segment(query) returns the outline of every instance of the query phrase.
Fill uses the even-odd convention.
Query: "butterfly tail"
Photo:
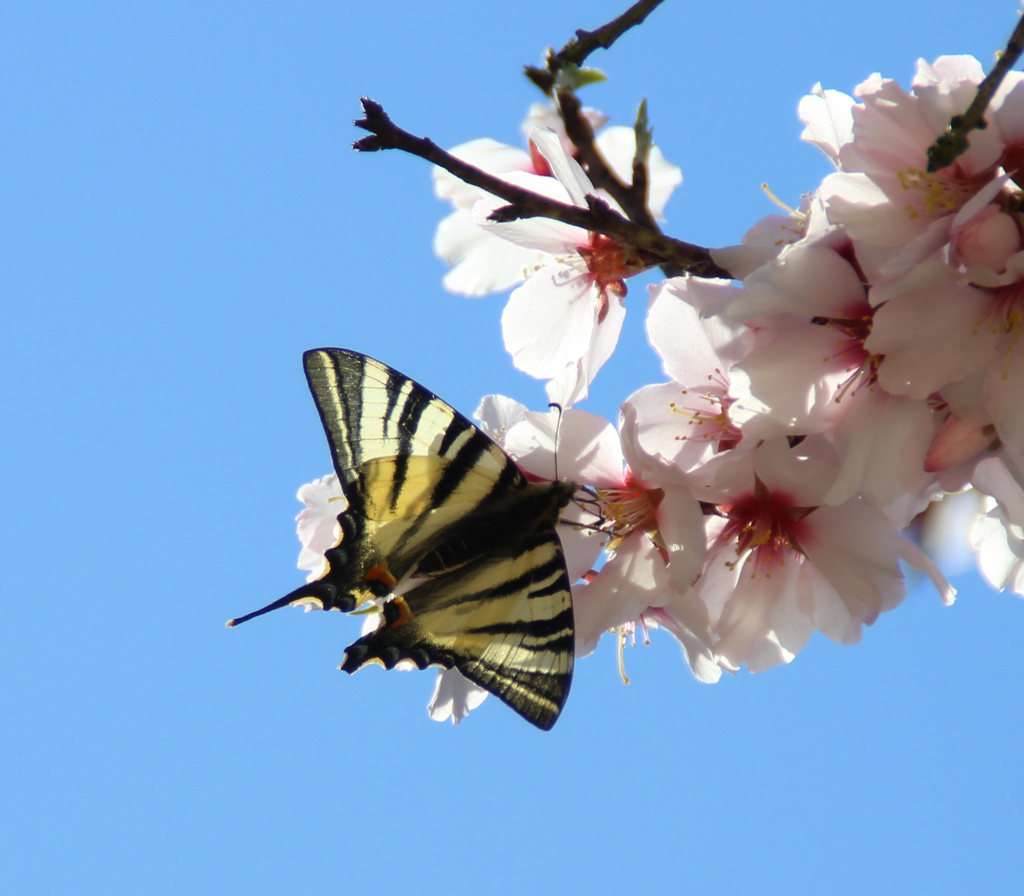
[[[260,609],[240,617],[228,620],[226,627],[231,628],[257,617],[287,606],[315,606],[319,609],[337,609],[347,613],[356,608],[356,599],[348,594],[343,594],[330,582],[319,580],[301,586],[283,597]]]

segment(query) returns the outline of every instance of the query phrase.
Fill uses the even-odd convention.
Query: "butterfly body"
[[[454,668],[541,728],[550,728],[559,715],[571,684],[574,631],[569,580],[555,527],[576,486],[563,482],[529,482],[512,460],[484,433],[425,388],[372,358],[340,349],[319,349],[304,354],[305,367],[348,506],[338,517],[341,539],[325,553],[325,574],[260,611],[231,622],[240,622],[281,606],[310,603],[347,612],[384,598],[380,626],[348,647],[340,668],[351,673],[371,663],[391,668],[405,659],[420,667]]]

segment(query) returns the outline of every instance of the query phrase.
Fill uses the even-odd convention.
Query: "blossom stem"
[[[503,222],[532,217],[547,217],[616,239],[633,247],[654,265],[661,264],[677,265],[681,270],[705,278],[732,279],[729,272],[714,262],[708,249],[669,237],[621,217],[602,200],[593,196],[587,196],[588,208],[583,208],[555,201],[511,184],[462,161],[443,150],[428,138],[416,137],[395,125],[379,103],[363,97],[361,101],[365,117],[353,123],[372,134],[353,143],[353,150],[368,152],[396,149],[418,156],[450,172],[462,180],[508,201],[510,205],[497,209],[491,216],[491,220]]]
[[[983,113],[1006,75],[1013,67],[1024,50],[1024,17],[1013,32],[995,66],[980,84],[976,95],[968,109],[961,115],[953,116],[947,129],[927,150],[928,163],[927,172],[933,173],[947,167],[969,148],[968,136],[971,131],[988,127]]]

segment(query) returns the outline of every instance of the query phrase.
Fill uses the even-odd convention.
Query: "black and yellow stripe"
[[[555,525],[576,488],[570,483],[529,483],[511,459],[477,427],[425,388],[376,360],[341,349],[319,349],[304,354],[305,370],[349,507],[339,518],[344,535],[339,545],[327,553],[329,568],[323,577],[240,621],[284,605],[315,600],[327,609],[348,610],[397,590],[402,593],[402,612],[386,613],[383,626],[348,647],[341,668],[351,673],[371,663],[391,668],[404,659],[419,665],[455,668],[544,730],[553,726],[564,704],[572,678],[574,629],[569,581]]]

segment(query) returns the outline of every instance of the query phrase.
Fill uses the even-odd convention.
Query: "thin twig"
[[[969,148],[968,136],[972,130],[984,130],[987,126],[984,114],[992,97],[1010,70],[1024,51],[1024,18],[1014,30],[1004,50],[993,69],[980,84],[974,100],[963,114],[953,117],[948,128],[927,150],[928,162],[927,171],[933,173],[947,167]]]
[[[630,189],[630,202],[642,208],[651,226],[660,230],[648,208],[648,197],[649,175],[648,166],[653,134],[647,115],[647,103],[646,98],[640,104],[634,124],[635,147],[632,165],[632,181]]]
[[[596,145],[593,129],[583,113],[581,104],[575,93],[579,83],[578,78],[560,79],[558,74],[565,68],[577,69],[595,49],[610,48],[625,31],[640,24],[664,0],[643,0],[636,3],[615,19],[593,31],[577,30],[576,37],[557,53],[549,50],[545,69],[525,66],[526,75],[546,94],[554,99],[568,136],[576,148],[576,156],[585,168],[592,183],[612,196],[631,221],[657,234],[662,232],[647,206],[647,154],[638,143],[633,163],[632,182],[627,184],[611,168]],[[683,272],[676,264],[661,264],[666,277],[678,276]]]
[[[583,113],[580,101],[571,89],[559,89],[556,94],[558,101],[558,110],[565,125],[567,135],[577,149],[577,157],[583,164],[591,181],[597,188],[605,190],[622,208],[629,220],[655,233],[662,233],[647,205],[648,174],[647,169],[647,156],[638,140],[632,167],[632,184],[626,184],[616,174],[604,158],[596,144],[592,127]],[[666,277],[680,276],[682,272],[675,264],[662,264],[662,270]]]
[[[653,10],[665,0],[640,0],[615,19],[593,31],[577,29],[576,37],[572,39],[557,53],[549,53],[545,69],[529,66],[525,67],[526,74],[544,93],[550,96],[554,88],[559,71],[568,66],[580,66],[592,52],[600,48],[609,49],[618,38],[628,30],[642,23]]]
[[[627,196],[629,187],[618,178],[595,145],[593,128],[582,112],[582,106],[577,96],[570,90],[559,90],[557,94],[558,102],[558,110],[566,128],[566,134],[577,150],[574,155],[587,171],[589,177],[594,186],[608,192],[623,208],[631,220],[635,220],[622,200]]]
[[[365,117],[353,123],[372,134],[353,143],[354,150],[366,152],[397,149],[422,158],[450,172],[465,182],[506,200],[510,205],[495,210],[490,219],[500,222],[533,217],[546,217],[611,237],[632,246],[650,260],[651,265],[668,264],[700,277],[731,279],[731,275],[713,261],[708,249],[669,237],[621,217],[599,198],[588,195],[586,209],[552,200],[511,184],[462,161],[443,150],[427,138],[415,137],[394,124],[379,103],[364,97],[361,101]]]

